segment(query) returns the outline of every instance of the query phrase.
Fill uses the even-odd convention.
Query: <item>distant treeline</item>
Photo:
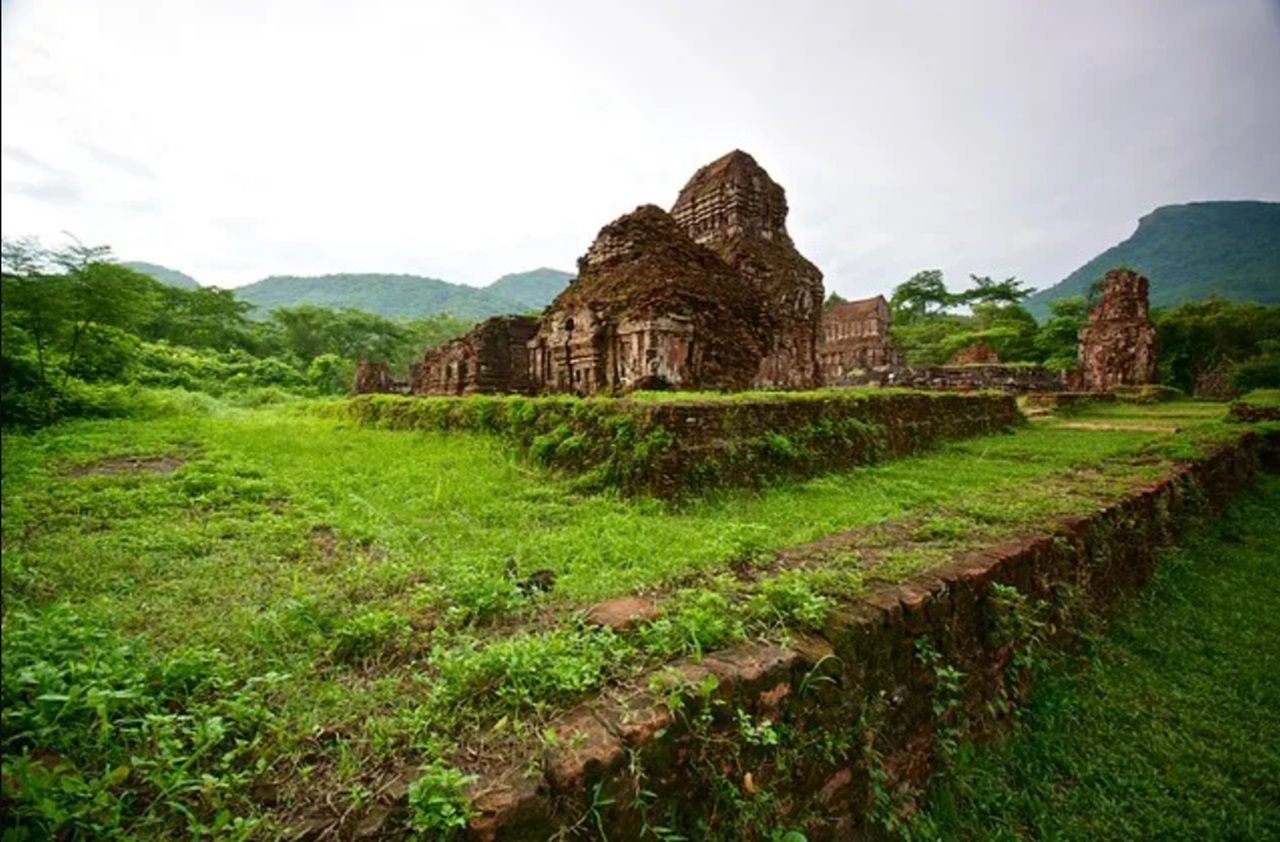
[[[37,427],[66,417],[127,414],[136,409],[146,387],[183,390],[253,403],[295,395],[313,396],[342,393],[348,387],[356,359],[364,357],[385,360],[403,368],[426,348],[463,333],[471,322],[443,315],[399,321],[362,311],[306,305],[276,309],[266,321],[248,318],[252,307],[227,290],[174,287],[114,261],[108,248],[73,244],[52,250],[31,239],[4,239],[2,254],[3,335],[2,340],[2,420],[4,427]]]

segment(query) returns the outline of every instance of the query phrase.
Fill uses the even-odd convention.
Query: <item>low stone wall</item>
[[[987,364],[967,364],[940,366],[922,366],[910,368],[875,368],[844,376],[828,384],[839,387],[853,387],[873,385],[918,389],[958,391],[995,390],[1018,394],[1061,391],[1067,388],[1062,376],[1038,366]]]
[[[1077,408],[1098,403],[1116,403],[1119,397],[1113,392],[1051,392],[1031,395],[1027,395],[1027,406],[1031,408],[1053,409],[1068,408]]]
[[[467,838],[481,840],[541,840],[571,826],[606,829],[610,840],[642,839],[655,824],[697,836],[741,837],[736,824],[752,811],[803,829],[809,840],[862,838],[877,834],[868,817],[901,808],[958,738],[996,727],[1028,689],[1018,656],[1070,623],[1074,612],[1100,609],[1149,578],[1158,548],[1168,545],[1191,515],[1215,511],[1251,480],[1261,464],[1277,469],[1280,433],[1252,433],[1089,516],[1063,519],[1054,530],[962,556],[900,585],[883,584],[834,612],[821,635],[798,639],[787,649],[755,642],[670,666],[632,684],[640,690],[604,694],[562,716],[539,756],[509,758],[470,786],[475,814]],[[732,801],[740,811],[715,809]]]
[[[1023,421],[1012,395],[891,392],[845,393],[828,391],[742,399],[649,401],[557,397],[477,396],[463,399],[362,396],[348,401],[339,411],[358,422],[392,429],[461,430],[499,434],[536,463],[577,477],[584,488],[615,487],[628,494],[647,494],[667,498],[723,487],[753,486],[784,478],[802,478],[917,452],[946,440],[999,432]]]

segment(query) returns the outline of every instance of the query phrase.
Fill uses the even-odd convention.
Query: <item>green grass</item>
[[[963,755],[954,771],[930,793],[927,812],[916,820],[917,836],[924,839],[1197,840],[1259,840],[1280,838],[1280,575],[1280,532],[1274,515],[1280,510],[1280,478],[1268,477],[1218,524],[1164,558],[1151,585],[1126,608],[1094,646],[1081,671],[1043,675],[1034,689],[1020,732],[1002,745]]]
[[[1243,403],[1253,406],[1272,408],[1280,408],[1280,389],[1257,389],[1246,394],[1239,399]]]
[[[106,837],[112,833],[157,838],[215,827],[228,836],[234,816],[270,838],[315,799],[360,803],[386,770],[446,763],[537,734],[548,713],[607,682],[683,653],[700,653],[748,637],[820,625],[834,598],[858,592],[867,577],[902,578],[959,550],[1094,508],[1198,450],[1198,442],[1233,434],[1220,405],[1182,404],[1195,419],[1178,433],[1133,429],[1071,429],[1052,419],[1013,433],[953,443],[925,455],[749,493],[733,493],[672,507],[657,501],[582,494],[515,459],[497,440],[474,434],[393,432],[347,425],[287,407],[226,411],[207,416],[74,423],[3,441],[3,576],[5,717],[5,774],[54,791],[40,811],[24,800],[22,827]],[[579,610],[594,601],[631,592],[659,593],[668,611],[659,622],[635,632],[615,635],[583,625]],[[851,529],[822,556],[816,570],[775,568],[774,551]],[[171,471],[101,471],[103,460],[167,456]],[[555,572],[551,593],[524,593],[515,580],[540,569]],[[1124,408],[1145,420],[1177,406]],[[155,754],[162,745],[153,768],[139,770],[128,758]],[[90,650],[88,660],[53,642],[66,639]],[[253,793],[268,783],[277,794],[266,803]],[[208,734],[195,724],[215,719],[220,729]]]

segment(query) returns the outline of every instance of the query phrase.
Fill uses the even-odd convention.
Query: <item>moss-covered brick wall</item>
[[[605,692],[558,717],[539,754],[505,758],[479,776],[469,789],[475,814],[465,838],[476,840],[541,840],[571,828],[598,829],[613,841],[650,839],[656,826],[682,832],[682,838],[766,839],[769,828],[802,826],[809,841],[894,838],[894,823],[910,811],[931,771],[954,756],[961,742],[999,727],[1025,698],[1031,671],[1027,656],[1069,639],[1067,631],[1083,612],[1096,612],[1149,578],[1159,550],[1197,516],[1220,508],[1280,452],[1280,434],[1250,432],[1088,516],[1064,518],[1053,529],[962,555],[902,583],[883,583],[834,610],[820,634],[796,636],[785,646],[754,641],[663,667],[624,693]]]
[[[622,493],[674,497],[721,487],[761,485],[779,479],[804,478],[882,459],[899,457],[934,446],[941,441],[998,432],[1022,422],[1013,397],[996,393],[842,392],[830,391],[727,399],[641,401],[563,397],[475,396],[464,398],[420,398],[389,395],[363,395],[344,402],[337,411],[345,418],[388,429],[480,432],[499,435],[534,463],[573,476],[586,489],[618,488]]]

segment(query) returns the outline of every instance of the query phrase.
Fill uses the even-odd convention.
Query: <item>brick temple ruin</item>
[[[560,392],[588,395],[650,389],[814,388],[823,382],[818,363],[823,286],[821,270],[798,252],[785,226],[788,208],[784,189],[747,153],[736,150],[699,169],[680,192],[671,213],[647,204],[605,226],[578,264],[578,275],[540,317],[498,317],[485,321],[463,337],[428,351],[412,371],[410,392],[421,395]],[[358,376],[353,392],[375,391],[382,378]]]
[[[1085,391],[1104,391],[1121,385],[1147,385],[1156,381],[1156,330],[1149,316],[1148,279],[1128,269],[1117,269],[1108,272],[1103,279],[1101,298],[1090,308],[1088,322],[1080,328],[1078,352],[1081,386]]]
[[[822,317],[822,333],[818,356],[824,382],[835,383],[850,372],[902,367],[902,357],[891,341],[890,330],[891,320],[889,304],[882,294],[869,299],[836,302],[827,308]]]
[[[526,392],[530,390],[529,354],[528,345],[538,331],[539,321],[531,316],[495,316],[479,324],[465,335],[428,351],[421,362],[412,368],[410,390],[414,394],[454,395],[503,392]]]
[[[824,291],[822,271],[798,252],[785,226],[788,208],[785,192],[748,153],[736,150],[699,169],[680,192],[671,214],[692,240],[709,248],[752,285],[767,303],[761,323],[767,347],[751,386],[762,388],[814,388],[822,384],[817,358]]]
[[[763,323],[764,302],[759,289],[708,248],[690,239],[672,216],[654,205],[645,205],[607,225],[578,264],[578,276],[549,306],[530,345],[530,378],[535,391],[592,394],[649,388],[742,390],[752,386],[769,342]]]

